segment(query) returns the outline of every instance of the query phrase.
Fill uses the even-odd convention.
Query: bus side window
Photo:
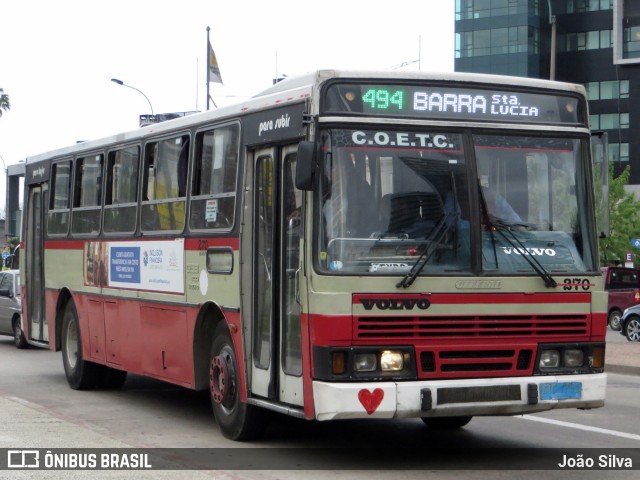
[[[232,228],[235,209],[237,172],[239,149],[239,125],[230,125],[199,133],[196,138],[196,156],[195,160],[190,213],[190,228],[194,230],[213,229],[228,229]]]
[[[104,233],[134,233],[136,226],[138,190],[138,181],[140,158],[140,147],[134,146],[109,152],[106,172],[104,222],[103,229]]]
[[[58,162],[53,164],[52,169],[51,183],[52,187],[50,194],[50,202],[47,223],[48,233],[52,235],[65,235],[69,232],[70,214],[71,168],[71,160]]]
[[[147,144],[146,153],[145,176],[143,189],[144,193],[142,207],[142,231],[181,232],[184,228],[185,222],[186,178],[188,166],[189,143],[189,135],[183,135]]]
[[[89,234],[98,235],[100,228],[100,224],[102,185],[103,154],[96,154],[76,159],[76,166],[72,220],[72,234]]]

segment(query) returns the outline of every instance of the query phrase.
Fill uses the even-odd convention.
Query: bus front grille
[[[443,346],[419,351],[419,378],[450,378],[496,376],[512,376],[530,374],[533,367],[534,347],[503,348],[493,347],[476,348],[468,350],[458,349],[450,349]]]
[[[364,316],[356,317],[355,328],[355,338],[361,340],[381,339],[408,340],[417,338],[445,338],[450,339],[476,337],[486,339],[512,336],[541,338],[563,336],[582,336],[590,334],[589,316],[585,314],[559,314],[555,315],[481,315],[459,316]]]

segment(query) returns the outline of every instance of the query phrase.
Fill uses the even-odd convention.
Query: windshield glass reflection
[[[322,135],[322,153],[317,216],[317,266],[327,273],[377,274],[406,276],[472,273],[472,257],[489,274],[532,274],[583,272],[593,267],[592,247],[589,243],[587,210],[579,207],[587,204],[587,184],[582,163],[580,140],[487,135],[465,136],[461,133],[432,131],[383,131],[355,130],[325,130]],[[465,152],[464,145],[473,145],[475,150]],[[509,231],[509,236],[495,234],[500,230]]]

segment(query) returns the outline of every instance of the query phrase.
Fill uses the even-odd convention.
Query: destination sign
[[[322,113],[346,113],[367,115],[412,117],[467,121],[481,121],[549,124],[586,124],[583,111],[579,108],[578,96],[555,94],[454,87],[439,85],[414,85],[332,84],[326,89]]]

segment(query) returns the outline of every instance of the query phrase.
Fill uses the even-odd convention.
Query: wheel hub
[[[230,395],[231,385],[231,381],[230,374],[227,362],[224,356],[218,355],[213,358],[210,367],[210,384],[211,394],[213,401],[219,404],[224,404],[228,399]]]

